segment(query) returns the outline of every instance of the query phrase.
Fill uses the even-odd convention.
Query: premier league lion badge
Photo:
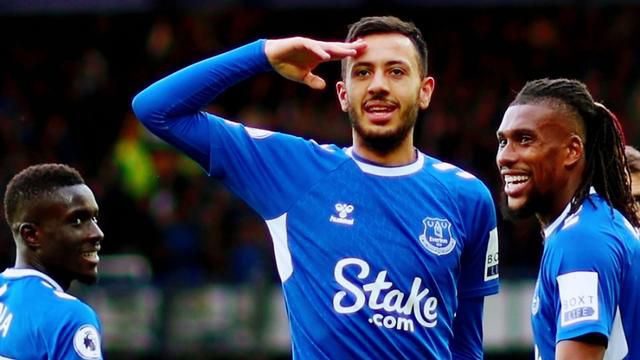
[[[443,219],[427,217],[423,220],[424,228],[423,234],[419,238],[421,244],[429,251],[437,255],[445,255],[449,253],[454,249],[456,242],[451,233],[451,224],[447,219]]]

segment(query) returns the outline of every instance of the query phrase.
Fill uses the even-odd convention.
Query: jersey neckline
[[[61,287],[57,282],[47,275],[39,271],[34,269],[12,268],[7,268],[2,274],[4,277],[13,279],[18,278],[33,276],[38,277],[42,279],[55,288],[56,290],[64,292],[64,291]]]
[[[558,227],[565,219],[568,215],[569,211],[571,207],[571,202],[569,202],[566,206],[562,213],[549,225],[545,228],[544,227],[543,232],[545,239],[549,237]],[[589,192],[589,196],[592,196],[593,194],[597,194],[594,187],[590,187]]]
[[[363,172],[374,175],[386,177],[393,177],[410,175],[418,172],[423,168],[425,160],[424,154],[416,150],[417,157],[415,161],[409,164],[400,166],[383,166],[363,161],[358,155],[353,152],[353,147],[349,147],[344,151],[348,156],[353,159],[356,164]]]

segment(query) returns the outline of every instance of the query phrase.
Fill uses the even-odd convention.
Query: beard
[[[510,221],[514,221],[526,219],[533,217],[535,215],[535,211],[531,201],[529,200],[521,207],[517,209],[511,209],[508,205],[508,199],[505,193],[501,191],[500,198],[500,209],[504,219]]]
[[[368,130],[363,127],[362,123],[354,109],[353,106],[349,106],[348,112],[351,126],[360,137],[365,147],[379,154],[388,154],[397,149],[410,133],[415,126],[420,108],[419,107],[416,102],[409,108],[405,110],[400,114],[401,120],[399,125],[395,128],[383,131]]]
[[[99,278],[100,277],[96,274],[97,275],[87,275],[81,274],[83,275],[78,275],[76,279],[79,282],[86,285],[92,285],[97,283]]]
[[[523,205],[516,209],[511,209],[508,205],[508,200],[505,193],[501,191],[499,204],[503,219],[512,221],[528,219],[541,213],[546,213],[552,202],[552,196],[538,193],[531,193],[527,196],[527,200]]]

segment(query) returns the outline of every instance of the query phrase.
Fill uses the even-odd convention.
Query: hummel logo
[[[330,222],[338,223],[348,225],[354,225],[354,219],[349,217],[354,210],[354,206],[350,204],[337,203],[335,206],[335,209],[338,215],[337,217],[333,215],[330,218]]]

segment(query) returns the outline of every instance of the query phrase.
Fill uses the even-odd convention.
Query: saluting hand
[[[268,59],[274,70],[284,77],[291,80],[303,83],[314,89],[324,89],[326,85],[325,80],[311,72],[321,63],[336,60],[340,60],[346,57],[359,55],[366,47],[366,43],[360,39],[354,42],[349,43],[343,42],[325,42],[302,37],[292,37],[283,39],[271,40],[267,40],[265,46],[265,52]]]

